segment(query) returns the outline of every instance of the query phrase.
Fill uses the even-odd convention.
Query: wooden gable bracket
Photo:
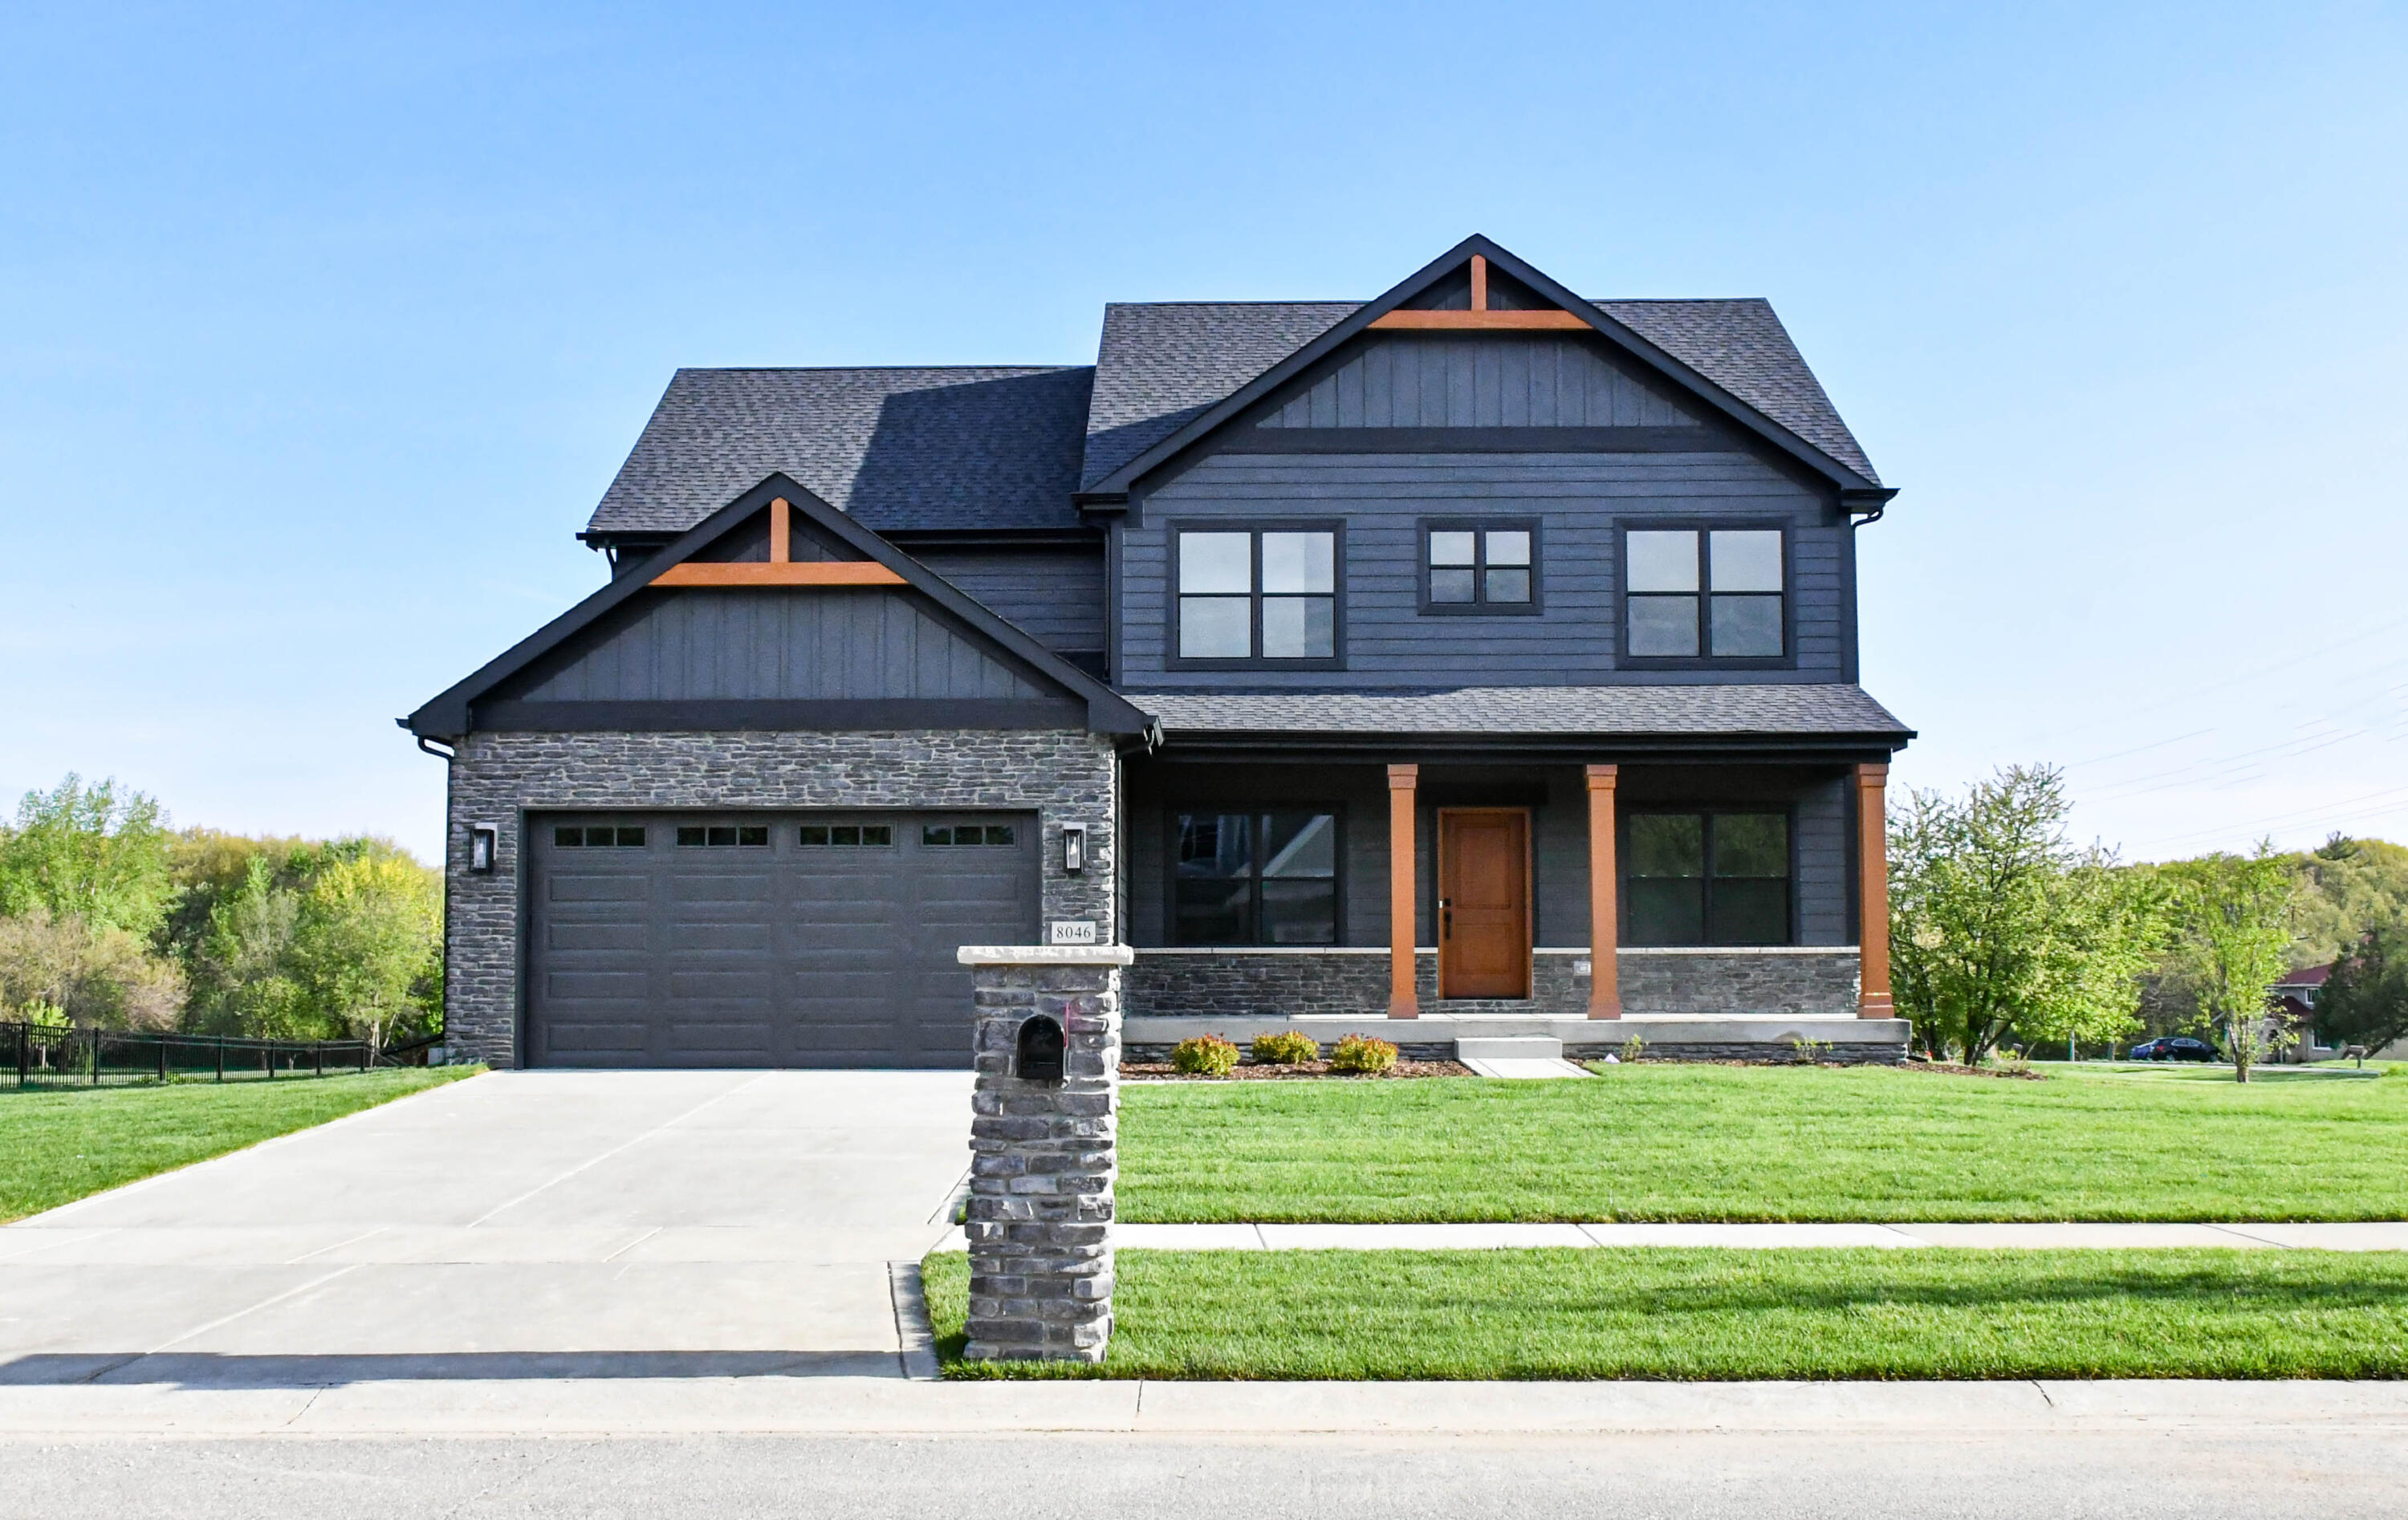
[[[1452,330],[1593,330],[1590,323],[1575,313],[1561,309],[1490,309],[1487,297],[1488,262],[1484,255],[1474,253],[1470,259],[1470,309],[1465,310],[1395,309],[1383,314],[1368,324],[1370,329]]]
[[[902,576],[874,561],[795,561],[791,559],[791,505],[781,496],[769,505],[770,559],[767,562],[718,562],[688,561],[667,568],[648,583],[660,587],[732,587],[802,586],[833,587],[896,586],[907,584]]]

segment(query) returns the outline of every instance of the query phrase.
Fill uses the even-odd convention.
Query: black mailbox
[[[1039,1015],[1026,1020],[1019,1026],[1016,1041],[1014,1074],[1020,1079],[1059,1083],[1064,1080],[1066,1039],[1061,1025],[1049,1016]]]

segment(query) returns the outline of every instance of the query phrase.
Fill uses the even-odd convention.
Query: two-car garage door
[[[970,980],[954,954],[963,943],[1033,943],[1039,917],[1038,828],[1034,814],[844,813],[595,814],[533,818],[527,1058],[534,1065],[592,1067],[960,1068],[969,1065]]]

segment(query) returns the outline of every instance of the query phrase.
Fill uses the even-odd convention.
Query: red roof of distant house
[[[2276,988],[2313,987],[2323,985],[2333,967],[2329,964],[2298,969],[2288,974],[2272,985]]]

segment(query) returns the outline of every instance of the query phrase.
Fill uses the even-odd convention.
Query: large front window
[[[1785,654],[1785,574],[1784,535],[1780,529],[1633,528],[1625,535],[1626,653],[1635,659],[1777,659]]]
[[[1338,654],[1338,533],[1331,526],[1249,529],[1183,529],[1176,532],[1177,654],[1182,661],[1333,662]]]
[[[1635,812],[1628,820],[1627,882],[1630,944],[1642,946],[1772,945],[1791,942],[1789,820],[1784,813],[1736,811]]]
[[[1184,812],[1178,815],[1172,891],[1173,941],[1184,945],[1283,944],[1327,945],[1338,939],[1338,831],[1336,815],[1321,810]]]

